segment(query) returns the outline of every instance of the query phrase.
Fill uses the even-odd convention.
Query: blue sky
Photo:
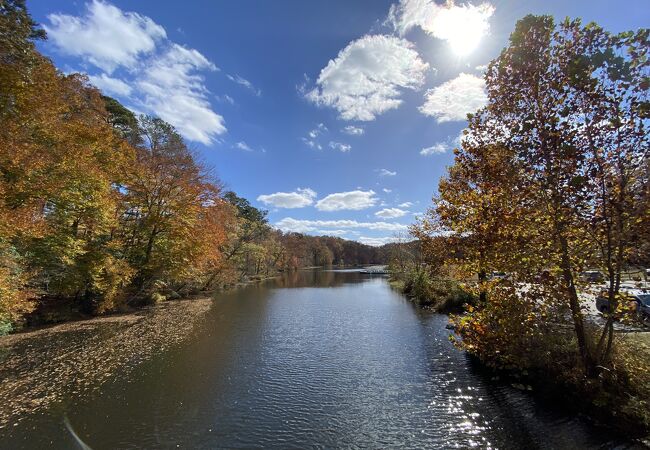
[[[283,229],[318,234],[332,234],[376,245],[390,240],[428,206],[439,179],[453,159],[451,150],[465,125],[464,115],[485,103],[481,74],[483,67],[505,46],[516,21],[528,13],[580,17],[616,32],[650,26],[650,7],[647,0],[611,1],[512,0],[436,3],[431,0],[382,1],[378,0],[302,1],[298,0],[194,2],[129,1],[57,1],[35,0],[27,2],[34,19],[46,27],[50,39],[39,47],[64,72],[86,72],[95,85],[137,112],[155,113],[176,126],[204,162],[233,190],[269,212],[270,222]]]

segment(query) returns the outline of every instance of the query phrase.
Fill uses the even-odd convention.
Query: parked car
[[[623,293],[631,303],[632,301],[640,319],[645,322],[650,322],[650,292],[637,290]],[[606,291],[596,298],[596,308],[602,313],[608,313],[610,310],[610,306]]]
[[[596,270],[587,270],[589,271],[585,271],[580,274],[580,278],[584,281],[586,281],[592,283],[601,283],[604,281],[604,277],[602,273],[600,271]]]
[[[507,273],[503,272],[494,271],[489,275],[489,279],[492,280],[498,279],[500,280],[505,279],[508,277]]]

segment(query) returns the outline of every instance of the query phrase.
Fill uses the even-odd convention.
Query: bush
[[[151,304],[157,304],[162,302],[166,300],[166,296],[158,292],[155,292],[151,294],[150,299]]]
[[[0,336],[3,336],[8,334],[12,332],[14,328],[12,323],[9,320],[5,319],[0,319]]]
[[[177,292],[172,290],[166,295],[166,299],[169,300],[177,300],[181,298],[181,295]]]
[[[465,350],[492,368],[503,370],[515,377],[526,377],[530,383],[544,390],[565,396],[567,402],[582,406],[604,422],[636,435],[650,429],[650,368],[647,363],[650,356],[650,342],[645,333],[634,333],[628,336],[615,338],[611,359],[596,378],[587,378],[582,368],[568,308],[546,299],[542,288],[532,289],[524,293],[509,282],[498,282],[487,285],[487,302],[467,309],[466,314],[450,318],[457,336],[452,339],[458,347]],[[601,330],[588,324],[587,333],[588,345],[593,348],[597,345]]]
[[[393,284],[402,281],[403,285],[402,289],[404,293],[415,301],[420,305],[429,307],[439,312],[455,312],[462,311],[465,304],[471,304],[475,301],[473,295],[462,288],[458,282],[451,280],[432,277],[425,269],[414,269],[403,275],[404,280],[394,280]]]

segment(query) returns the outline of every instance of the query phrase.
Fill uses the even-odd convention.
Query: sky
[[[466,123],[466,116],[486,103],[482,73],[505,46],[517,20],[528,14],[551,14],[558,20],[568,16],[596,22],[612,33],[650,26],[650,3],[646,0],[516,0],[437,2],[430,0],[278,0],[186,1],[182,2],[107,0],[71,1],[27,0],[33,18],[46,29],[49,39],[38,46],[62,71],[87,73],[90,82],[137,113],[156,114],[176,127],[200,159],[229,188],[269,213],[269,222],[280,230],[332,235],[376,245],[392,241],[430,205],[439,179],[453,161],[453,150]]]

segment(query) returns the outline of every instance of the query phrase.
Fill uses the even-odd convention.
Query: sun
[[[469,28],[465,28],[454,33],[448,40],[448,42],[452,50],[459,56],[466,56],[475,50],[481,42],[485,34],[479,30]]]
[[[436,15],[432,29],[434,29],[436,37],[446,40],[456,55],[463,56],[468,55],[478,47],[482,40],[487,34],[489,29],[489,24],[488,20],[494,10],[490,5],[485,4],[478,6],[469,5],[457,6],[447,9],[443,9]]]

